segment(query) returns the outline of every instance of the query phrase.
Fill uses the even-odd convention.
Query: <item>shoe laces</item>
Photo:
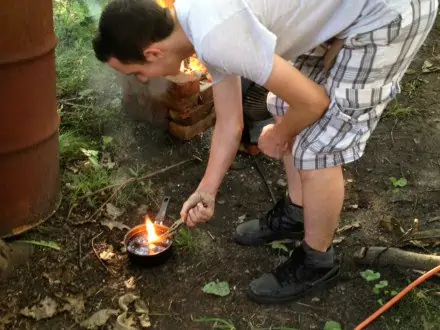
[[[284,206],[285,202],[284,199],[280,199],[275,205],[272,209],[267,212],[266,216],[260,219],[260,228],[263,229],[267,228],[274,229],[275,229],[275,227],[279,225],[277,220],[283,215],[284,215]]]
[[[280,265],[273,271],[273,275],[277,278],[281,285],[287,285],[291,284],[295,282],[303,282],[306,274],[305,257],[305,252],[301,247],[297,247],[292,253],[288,260]]]

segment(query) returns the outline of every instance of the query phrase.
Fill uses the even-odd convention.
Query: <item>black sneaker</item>
[[[273,209],[259,219],[254,219],[246,222],[238,226],[235,233],[234,238],[237,243],[245,245],[263,245],[277,240],[288,239],[302,240],[304,236],[303,208],[292,204],[288,195],[277,202]]]
[[[335,283],[335,280],[339,274],[340,266],[338,261],[336,261],[333,248],[330,248],[328,252],[323,253],[312,250],[303,243],[303,244],[294,250],[290,258],[270,273],[265,274],[251,283],[248,290],[248,294],[251,299],[262,304],[271,304],[286,303],[295,300],[307,292],[318,290]]]

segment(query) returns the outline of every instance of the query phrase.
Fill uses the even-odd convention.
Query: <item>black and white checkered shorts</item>
[[[388,25],[375,30],[348,38],[344,41],[344,45],[327,77],[324,72],[324,57],[329,45],[323,45],[306,54],[299,57],[294,61],[294,66],[311,79],[325,87],[331,100],[329,110],[315,123],[302,131],[297,137],[292,150],[295,168],[303,170],[321,169],[350,163],[360,158],[364,153],[367,141],[376,127],[386,106],[400,91],[400,82],[414,57],[422,45],[431,29],[436,18],[438,6],[437,0],[413,0],[408,8],[404,9],[396,19]],[[273,94],[269,92],[267,102],[269,111],[275,116],[283,116],[289,105]]]

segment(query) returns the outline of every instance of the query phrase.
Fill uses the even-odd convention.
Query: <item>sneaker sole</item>
[[[249,298],[255,302],[267,305],[284,304],[292,302],[304,296],[309,293],[320,292],[324,289],[330,289],[336,285],[337,283],[336,279],[339,277],[340,273],[340,266],[336,274],[325,282],[319,283],[318,285],[314,286],[292,296],[280,298],[276,298],[257,296],[248,287],[247,293]]]
[[[287,236],[288,235],[281,235],[277,237],[273,237],[269,239],[257,238],[252,238],[252,237],[235,234],[234,237],[235,242],[241,245],[250,246],[260,246],[264,245],[269,244],[275,241],[287,239],[298,240],[303,240],[304,238],[304,232],[299,232],[297,233],[293,233]]]

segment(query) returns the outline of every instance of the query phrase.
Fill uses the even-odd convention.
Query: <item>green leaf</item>
[[[337,322],[333,321],[327,321],[325,325],[323,330],[342,330],[342,329],[341,325]]]
[[[61,250],[61,248],[56,242],[50,241],[43,241],[25,240],[19,240],[19,242],[29,244],[51,248],[57,250]]]
[[[395,188],[400,187],[405,187],[408,183],[406,179],[405,178],[401,178],[397,179],[395,177],[391,177],[390,180],[392,184]]]
[[[392,290],[390,294],[391,296],[395,296],[399,293],[398,292],[394,290],[393,291]]]
[[[372,291],[376,294],[379,294],[380,293],[380,289],[379,289],[375,287],[374,287]]]
[[[388,282],[387,280],[383,280],[381,281],[374,286],[378,288],[380,289],[384,288],[388,286]]]
[[[228,283],[224,281],[220,282],[217,280],[218,281],[207,283],[202,289],[202,291],[206,293],[215,295],[223,297],[228,295],[230,294],[230,290],[229,285]]]
[[[380,278],[380,276],[381,276],[379,272],[375,272],[372,270],[368,269],[360,273],[363,278],[368,282],[374,281]]]
[[[104,146],[106,146],[112,142],[113,141],[113,137],[107,136],[102,136],[102,138]]]
[[[382,306],[383,306],[383,300],[382,299],[378,299],[378,303]]]
[[[278,242],[274,242],[270,244],[272,249],[276,249],[284,251],[287,253],[289,252],[289,249],[285,246],[287,245]]]

